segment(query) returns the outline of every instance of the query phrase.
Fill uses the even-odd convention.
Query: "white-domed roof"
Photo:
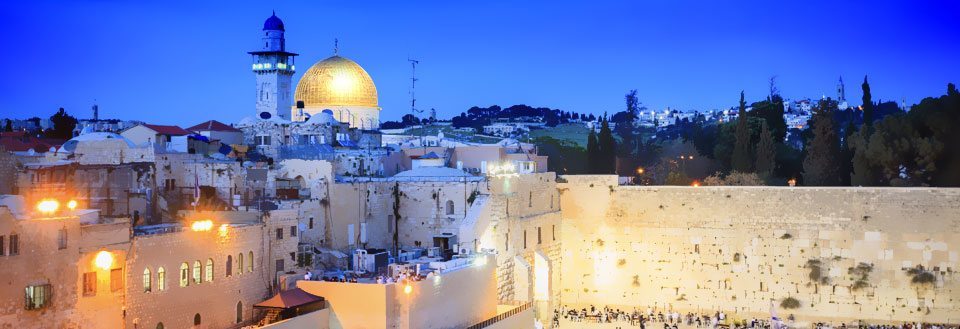
[[[337,125],[341,123],[335,119],[331,110],[323,110],[322,112],[312,116],[305,122],[315,124],[324,124]]]

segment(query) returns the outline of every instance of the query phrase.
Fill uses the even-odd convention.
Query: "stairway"
[[[278,321],[279,319],[281,310],[277,309],[269,309],[263,319],[260,321],[259,326],[264,326]]]

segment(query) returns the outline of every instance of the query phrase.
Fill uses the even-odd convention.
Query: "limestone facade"
[[[564,176],[566,183],[557,184],[562,196],[562,269],[560,301],[566,304],[620,305],[628,308],[654,306],[685,311],[723,311],[734,317],[767,316],[772,299],[782,317],[792,314],[808,319],[823,317],[877,321],[897,321],[960,322],[960,283],[957,276],[960,248],[960,190],[939,188],[749,187],[654,187],[618,186],[614,176]],[[800,302],[797,308],[784,307],[787,298]]]

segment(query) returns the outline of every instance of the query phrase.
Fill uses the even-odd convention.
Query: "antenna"
[[[417,110],[415,104],[416,104],[415,89],[416,82],[418,81],[415,74],[416,70],[416,66],[419,64],[419,60],[408,58],[408,60],[411,64],[411,87],[410,91],[411,101],[411,111],[412,115],[416,118],[418,113],[419,114],[423,113],[423,110]],[[421,145],[423,149],[424,155],[426,154],[426,146],[424,142],[424,135],[426,127],[422,124],[422,120],[420,120],[420,132],[419,137]]]

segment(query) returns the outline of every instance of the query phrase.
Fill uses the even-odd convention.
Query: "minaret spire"
[[[338,56],[339,47],[338,44],[338,40],[336,37],[334,40],[334,55],[337,56]]]

